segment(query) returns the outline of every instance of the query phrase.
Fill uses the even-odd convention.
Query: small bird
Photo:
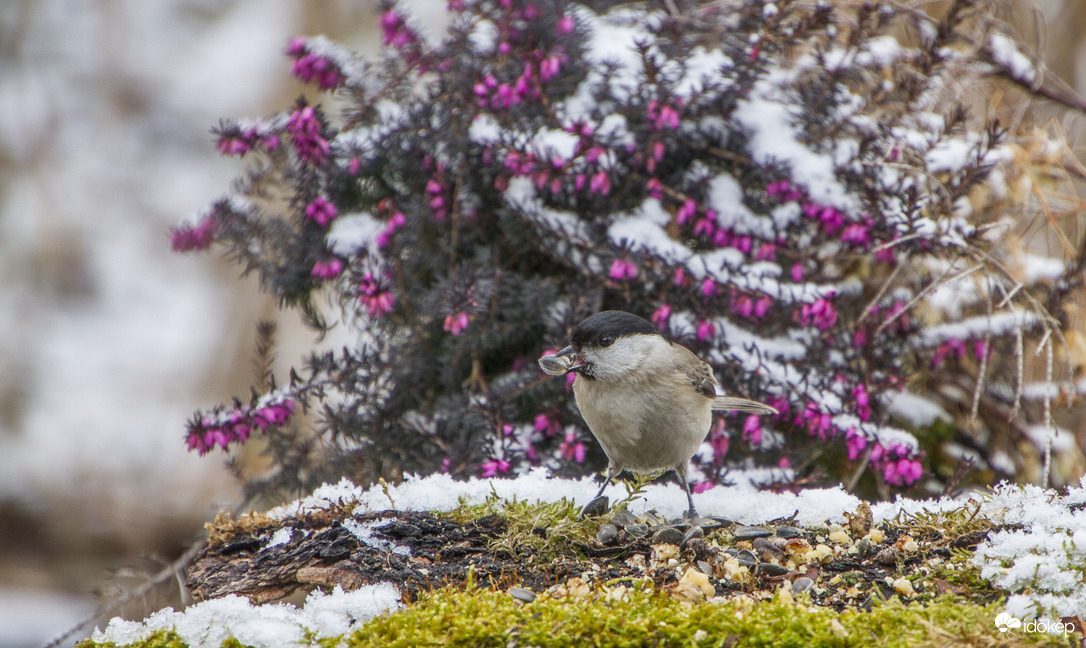
[[[687,464],[707,436],[712,425],[712,411],[739,411],[776,415],[777,409],[754,401],[717,394],[717,381],[710,366],[686,348],[663,337],[652,323],[631,313],[620,311],[602,311],[583,320],[572,332],[571,344],[554,355],[540,358],[540,365],[549,374],[577,372],[573,387],[576,402],[582,416],[609,459],[605,482],[585,510],[593,509],[612,480],[625,469],[640,474],[672,469],[686,493],[689,505],[688,516],[697,516],[686,474]]]

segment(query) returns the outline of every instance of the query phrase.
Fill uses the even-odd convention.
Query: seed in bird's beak
[[[557,353],[556,355],[560,357],[565,357],[569,358],[569,363],[566,369],[566,373],[577,371],[585,366],[585,362],[583,357],[576,353],[575,347],[571,345],[566,347]]]
[[[572,363],[572,358],[567,356],[551,355],[545,355],[538,360],[540,366],[545,373],[556,376],[568,373],[569,367]]]

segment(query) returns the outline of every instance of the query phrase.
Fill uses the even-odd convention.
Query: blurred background
[[[286,107],[300,94],[312,91],[291,80],[283,48],[291,36],[322,33],[363,53],[377,50],[376,0],[326,0],[304,3],[285,0],[4,0],[0,4],[0,648],[42,646],[92,614],[101,600],[136,588],[200,537],[203,523],[237,504],[238,490],[218,454],[201,459],[184,449],[184,423],[195,409],[221,403],[230,395],[248,398],[257,320],[280,319],[280,370],[295,362],[315,341],[289,314],[279,319],[273,301],[259,294],[255,283],[215,255],[174,255],[169,251],[168,228],[193,217],[226,190],[244,162],[218,157],[209,130],[223,117],[264,115]],[[1014,26],[1047,62],[1050,72],[1086,95],[1086,4],[1080,0],[1039,0],[1015,5]],[[443,0],[414,0],[404,3],[431,32],[441,27]],[[149,595],[135,599],[125,611],[137,619],[169,603]]]

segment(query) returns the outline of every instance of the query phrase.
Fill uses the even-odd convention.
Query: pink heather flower
[[[357,156],[353,156],[350,160],[348,164],[348,169],[349,173],[353,176],[358,174],[361,168],[361,161]]]
[[[288,56],[298,56],[305,53],[307,51],[306,46],[306,39],[301,37],[293,37],[288,42],[285,52]]]
[[[366,273],[359,285],[360,298],[368,313],[371,318],[377,318],[392,311],[395,304],[395,298],[391,291],[380,285],[375,279],[371,273]]]
[[[342,271],[344,266],[342,261],[338,258],[334,257],[333,258],[316,262],[311,271],[311,276],[315,278],[326,279],[331,279],[339,275]]]
[[[319,196],[305,207],[305,214],[309,219],[313,220],[321,226],[326,227],[337,217],[337,210],[335,205],[322,196]]]
[[[853,347],[858,349],[867,346],[868,334],[867,329],[863,327],[860,327],[854,330],[852,338],[852,343]]]
[[[769,400],[767,404],[777,410],[778,414],[774,415],[774,418],[781,419],[787,419],[789,416],[790,405],[787,399],[782,396],[778,396]]]
[[[761,319],[766,315],[773,303],[773,299],[767,295],[758,299],[754,306],[754,314],[757,319]]]
[[[883,465],[883,474],[885,479],[888,483],[900,486],[906,486],[915,483],[922,475],[922,467],[918,461],[903,458],[896,461],[890,461]]]
[[[346,81],[346,77],[334,62],[326,58],[313,53],[305,53],[296,57],[291,68],[291,73],[303,82],[316,81],[320,90],[327,90],[340,86]]]
[[[723,461],[730,449],[730,438],[726,431],[723,419],[717,419],[710,431],[708,438],[710,444],[713,450],[713,459],[714,463]]]
[[[684,268],[680,267],[675,270],[673,284],[677,287],[683,286],[686,282],[686,274]]]
[[[592,164],[596,163],[605,152],[604,148],[597,146],[593,146],[586,151],[584,155],[586,161]]]
[[[444,321],[444,330],[450,333],[454,336],[460,335],[469,325],[469,317],[467,313],[462,311],[447,315]]]
[[[615,259],[612,263],[609,274],[610,278],[614,280],[625,280],[634,279],[638,273],[637,268],[629,259]]]
[[[560,428],[560,424],[557,420],[553,419],[546,413],[541,413],[536,415],[533,426],[535,431],[543,433],[546,436],[552,436],[558,432]]]
[[[814,324],[819,330],[824,331],[832,327],[836,324],[838,316],[832,303],[824,298],[820,298],[811,304],[804,304],[801,309],[801,321],[803,326]]]
[[[786,192],[791,189],[791,183],[787,180],[778,180],[768,183],[766,190],[766,194],[769,198]]]
[[[480,467],[483,479],[493,477],[499,474],[503,474],[508,473],[510,469],[510,465],[508,461],[499,459],[484,462]]]
[[[705,277],[702,282],[701,287],[701,292],[704,297],[710,297],[716,295],[718,292],[717,286],[711,277]]]
[[[870,238],[867,225],[859,223],[852,223],[845,227],[841,234],[841,240],[848,244],[856,246],[862,246],[870,243]]]
[[[291,137],[292,143],[300,159],[309,164],[320,166],[326,161],[330,147],[328,141],[321,136],[321,127],[314,110],[311,106],[305,106],[291,114],[286,128]]]
[[[583,463],[586,452],[585,444],[576,439],[576,434],[572,431],[568,431],[559,449],[562,457],[567,461],[575,461],[578,463]]]
[[[978,340],[974,342],[973,349],[974,355],[977,360],[982,360],[985,356],[989,355],[989,351],[987,343],[983,340]]]
[[[752,246],[752,239],[748,236],[737,236],[733,238],[732,245],[737,249],[745,254],[750,253]]]
[[[782,202],[791,202],[799,200],[802,196],[801,192],[794,188],[790,181],[784,179],[776,181],[767,184],[766,193],[768,197],[779,196]]]
[[[697,236],[704,236],[708,238],[712,237],[715,231],[715,223],[711,220],[707,218],[700,218],[694,223],[693,233]]]
[[[652,153],[652,158],[656,163],[661,162],[666,152],[666,146],[664,142],[660,141],[653,142]]]
[[[655,121],[656,128],[661,130],[665,128],[672,129],[678,128],[680,121],[678,110],[671,106],[665,105],[660,109]]]
[[[226,451],[231,443],[244,443],[250,436],[254,429],[265,430],[271,425],[280,425],[289,418],[295,407],[293,402],[286,399],[280,402],[266,405],[253,411],[246,407],[228,411],[214,416],[204,416],[198,422],[190,423],[186,439],[187,449],[198,451],[202,456],[217,446]]]
[[[574,186],[575,190],[579,192],[582,191],[587,183],[587,178],[585,174],[577,173],[574,179]]]
[[[697,211],[697,203],[692,199],[687,199],[676,213],[676,222],[680,225],[684,225],[691,220]]]
[[[773,261],[776,257],[776,245],[773,243],[764,243],[755,251],[755,260],[760,261]]]
[[[382,13],[379,20],[379,23],[383,33],[383,37],[385,45],[392,45],[395,49],[400,49],[417,40],[417,36],[407,25],[403,18],[393,9],[389,9]]]
[[[661,330],[666,329],[671,312],[671,308],[670,304],[663,304],[655,310],[651,317],[651,321]]]
[[[699,494],[707,491],[715,487],[715,483],[707,481],[699,482],[694,485],[691,490],[693,494]]]
[[[646,190],[652,198],[659,200],[663,198],[663,187],[659,179],[654,177],[649,179],[646,183]]]
[[[286,422],[294,411],[295,404],[289,400],[285,400],[278,403],[267,405],[256,410],[253,414],[253,418],[254,424],[262,430],[266,430],[269,425],[281,425]]]
[[[395,212],[387,222],[384,230],[377,235],[376,240],[377,245],[382,248],[386,247],[396,232],[406,224],[406,218],[402,212]]]
[[[540,69],[539,73],[541,81],[547,81],[559,74],[562,64],[565,60],[565,56],[561,55],[553,55],[544,59],[540,63]]]
[[[743,432],[743,436],[746,441],[752,445],[757,446],[761,444],[763,430],[762,429],[760,418],[758,415],[748,415],[744,423]]]
[[[592,176],[589,185],[590,192],[599,194],[605,196],[609,194],[611,189],[610,179],[607,173],[601,170]]]
[[[867,440],[866,436],[855,428],[850,428],[846,433],[846,444],[849,460],[852,461],[856,460],[866,448],[867,444]]]
[[[960,360],[964,357],[966,349],[965,343],[961,340],[955,338],[951,338],[938,346],[932,357],[932,368],[942,365],[945,360],[952,355],[956,357]]]
[[[567,392],[571,388],[577,377],[577,372],[571,372],[566,374],[566,384]]]
[[[749,296],[744,295],[737,298],[732,306],[733,312],[745,318],[750,318],[754,310],[754,305]]]
[[[196,250],[205,250],[210,246],[218,229],[218,222],[210,213],[194,226],[183,226],[173,230],[170,235],[171,249],[176,252],[186,252]]]
[[[911,324],[911,320],[906,309],[907,304],[902,301],[896,301],[889,309],[887,313],[887,319],[893,319],[895,326],[898,331],[903,331],[908,329]]]
[[[216,149],[224,156],[243,156],[251,150],[256,140],[256,136],[254,132],[250,131],[239,133],[222,133],[215,144]]]
[[[921,463],[916,460],[901,459],[898,463],[898,472],[902,477],[905,485],[911,485],[920,479],[923,473],[923,469]]]
[[[808,403],[797,424],[805,424],[809,434],[822,440],[826,440],[830,437],[832,430],[832,416],[828,413],[821,412],[813,402]]]
[[[512,436],[514,432],[514,426],[510,424],[504,424],[502,427],[502,436]]]
[[[896,256],[893,247],[888,247],[878,250],[875,254],[875,258],[877,262],[891,264],[896,263]]]
[[[557,22],[556,27],[556,33],[559,35],[566,35],[572,33],[575,27],[574,19],[569,15],[562,15]]]
[[[706,320],[700,320],[697,326],[697,337],[699,341],[705,341],[713,337],[716,331],[715,325],[711,322]]]
[[[798,282],[803,281],[804,277],[804,266],[800,263],[795,263],[791,268],[791,277],[794,282]]]
[[[864,384],[857,384],[852,390],[852,395],[855,401],[857,416],[864,422],[868,421],[871,415],[871,410],[869,402],[869,398]]]

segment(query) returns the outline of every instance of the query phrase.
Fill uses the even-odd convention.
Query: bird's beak
[[[564,348],[555,354],[557,356],[573,356],[572,360],[573,360],[569,367],[567,368],[566,373],[579,371],[584,365],[584,358],[576,354],[576,348],[571,345]]]

